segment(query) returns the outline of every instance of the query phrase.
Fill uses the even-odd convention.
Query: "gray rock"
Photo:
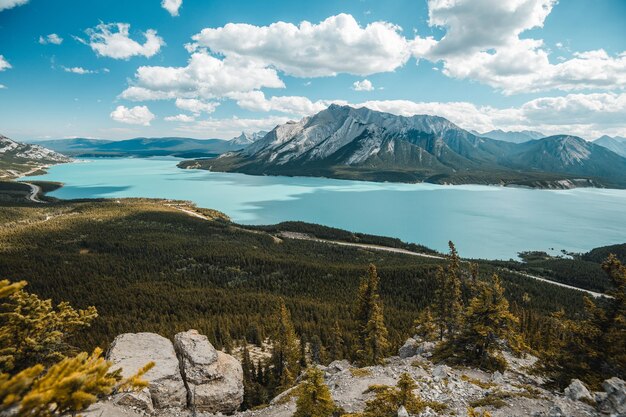
[[[132,408],[144,411],[151,413],[154,412],[154,409],[150,392],[148,388],[144,388],[143,390],[136,392],[125,392],[117,394],[113,397],[112,401],[114,404]]]
[[[346,370],[351,368],[351,367],[350,363],[346,360],[336,360],[332,362],[326,367],[327,371],[328,372],[332,374]]]
[[[577,379],[573,379],[568,387],[564,391],[565,396],[571,399],[576,401],[583,400],[593,401],[593,398],[590,393],[586,386],[581,381]]]
[[[231,413],[238,409],[243,400],[243,373],[241,365],[234,357],[215,350],[206,337],[198,334],[194,329],[189,331],[177,334],[175,338],[177,351],[180,359],[180,365],[188,390],[188,400],[190,408],[201,412],[220,413]]]
[[[400,406],[400,407],[397,412],[397,417],[409,417],[409,414],[404,406]]]
[[[499,371],[495,371],[491,376],[490,378],[491,382],[498,384],[504,384],[505,382],[504,376]]]
[[[449,377],[450,372],[450,368],[448,366],[444,365],[438,365],[432,369],[432,375],[435,380],[442,379]]]
[[[559,406],[555,405],[553,406],[552,406],[548,412],[547,417],[565,417],[562,410]]]
[[[416,340],[412,338],[408,338],[405,342],[403,346],[399,348],[398,352],[398,356],[401,358],[409,358],[415,356],[417,353],[418,344]]]
[[[128,377],[134,374],[147,363],[153,361],[155,365],[143,378],[150,382],[148,388],[151,400],[156,409],[173,407],[180,408],[185,407],[187,394],[179,368],[179,363],[171,341],[154,333],[126,333],[116,337],[109,348],[107,359],[113,363],[112,371],[122,367],[122,376]]]
[[[423,342],[418,345],[416,352],[416,354],[418,354],[426,357],[430,357],[436,346],[436,343],[432,342]]]
[[[606,398],[599,403],[599,408],[602,412],[619,415],[619,416],[626,415],[626,382],[616,377],[614,377],[604,381],[602,386],[607,395]]]

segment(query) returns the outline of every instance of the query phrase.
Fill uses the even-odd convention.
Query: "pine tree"
[[[283,299],[280,299],[278,310],[274,320],[275,328],[274,335],[272,339],[273,346],[272,355],[272,362],[275,379],[278,384],[280,389],[286,389],[292,386],[300,371],[300,366],[299,362],[300,356],[300,347],[291,318],[290,314],[285,304]]]
[[[307,370],[302,381],[297,389],[298,395],[296,402],[296,411],[293,417],[331,417],[336,410],[336,408],[330,392],[324,381],[323,371],[311,366]]]
[[[356,354],[359,362],[362,366],[377,364],[381,363],[387,352],[389,347],[388,336],[388,332],[384,323],[383,308],[378,291],[379,287],[379,279],[375,265],[369,265],[368,274],[361,281],[358,294],[355,314],[358,325],[358,337],[359,345]]]
[[[337,320],[336,319],[331,330],[330,341],[328,351],[330,355],[331,360],[336,360],[343,359],[344,355],[344,343],[342,331]]]
[[[434,320],[429,307],[425,308],[427,309],[422,310],[415,321],[414,325],[415,329],[415,334],[419,339],[421,341],[425,342],[429,341],[433,341],[437,339],[437,327]]]
[[[417,415],[423,411],[427,405],[436,405],[432,404],[428,404],[412,392],[418,387],[414,380],[407,373],[403,373],[400,377],[395,387],[383,386],[377,386],[375,393],[375,398],[366,402],[366,407],[363,413],[364,417],[396,417],[399,408],[404,407],[409,413]]]
[[[463,328],[439,346],[435,354],[436,358],[456,362],[465,363],[491,370],[503,370],[507,364],[501,356],[501,351],[506,347],[518,352],[525,347],[518,330],[519,320],[509,311],[509,304],[504,295],[504,290],[498,276],[494,274],[489,283],[479,283],[476,296],[470,302],[464,314]]]
[[[461,325],[463,308],[461,289],[461,282],[459,277],[460,259],[453,243],[449,242],[450,253],[448,263],[445,268],[440,266],[437,271],[436,275],[438,287],[435,293],[435,317],[439,332],[439,339],[443,341],[445,334],[454,334]]]

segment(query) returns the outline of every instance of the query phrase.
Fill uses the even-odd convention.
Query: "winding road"
[[[28,200],[37,203],[46,203],[38,198],[38,197],[42,191],[40,186],[30,183],[23,182],[23,184],[28,185],[31,189],[27,197]]]

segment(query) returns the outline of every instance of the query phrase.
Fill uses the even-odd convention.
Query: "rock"
[[[426,357],[428,357],[432,356],[432,353],[436,346],[436,343],[432,342],[423,342],[418,345],[416,350],[416,354],[422,355]]]
[[[498,371],[496,371],[491,375],[490,380],[492,382],[498,384],[504,384],[505,382],[504,376]]]
[[[180,333],[175,336],[176,347],[180,361],[181,370],[188,390],[188,401],[190,408],[201,412],[220,413],[231,413],[238,409],[243,400],[243,373],[241,365],[234,357],[221,352],[217,352],[205,336],[199,334],[194,329],[187,332]]]
[[[433,368],[432,373],[433,378],[437,380],[447,378],[449,375],[450,368],[448,366],[444,365],[437,365],[437,366]]]
[[[405,407],[401,405],[397,412],[397,417],[409,417],[409,415]]]
[[[556,405],[553,405],[548,412],[547,417],[565,417],[560,407]]]
[[[144,389],[138,392],[126,392],[120,393],[114,396],[112,401],[114,404],[133,408],[152,413],[154,409],[150,392],[148,388],[144,388]]]
[[[332,362],[326,367],[327,372],[334,374],[351,368],[351,367],[350,363],[346,360],[336,360]]]
[[[626,382],[616,377],[614,377],[604,381],[602,386],[606,393],[606,398],[599,403],[599,408],[602,412],[611,414],[622,415],[626,415]]]
[[[416,355],[418,346],[416,339],[410,338],[405,341],[405,342],[403,346],[399,348],[398,352],[398,356],[403,359],[412,357]]]
[[[564,391],[565,396],[573,400],[577,401],[582,400],[593,401],[593,398],[588,390],[585,385],[581,381],[577,379],[573,379],[568,387]]]
[[[187,402],[187,394],[180,371],[178,360],[171,341],[154,333],[128,333],[117,336],[110,347],[106,358],[114,364],[112,370],[122,368],[123,377],[131,376],[147,363],[153,361],[156,365],[143,377],[150,383],[148,388],[151,401],[155,408],[184,407]],[[128,401],[134,401],[145,402],[139,397],[127,398]]]

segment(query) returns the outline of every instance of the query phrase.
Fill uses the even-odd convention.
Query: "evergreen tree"
[[[396,417],[399,408],[404,407],[409,413],[418,415],[429,405],[435,406],[435,404],[428,404],[412,392],[418,387],[414,380],[407,373],[403,373],[400,377],[395,387],[381,386],[376,387],[375,399],[367,401],[364,413],[364,417]]]
[[[300,366],[299,362],[300,356],[300,347],[291,318],[290,314],[285,304],[283,299],[280,299],[278,310],[274,320],[275,326],[274,335],[272,339],[273,346],[271,359],[275,381],[280,389],[283,390],[292,386],[300,371]]]
[[[337,320],[336,319],[331,330],[330,340],[328,350],[331,360],[336,360],[343,359],[344,355],[344,343],[342,331]]]
[[[307,370],[302,381],[298,387],[297,391],[298,395],[296,402],[296,411],[293,417],[331,417],[336,410],[336,408],[330,392],[324,381],[323,372],[315,367],[310,367]]]
[[[359,362],[362,366],[377,364],[381,363],[389,349],[388,334],[384,321],[382,302],[379,293],[379,279],[375,265],[370,265],[366,276],[361,281],[357,298],[356,313],[355,315],[358,323],[358,337],[359,345],[356,354]]]
[[[494,274],[489,283],[479,283],[476,296],[472,298],[464,314],[463,326],[457,334],[453,335],[438,346],[435,354],[436,358],[456,362],[464,363],[491,370],[497,369],[502,370],[507,366],[500,352],[507,347],[517,352],[524,348],[524,344],[518,330],[519,320],[509,311],[509,304],[504,295],[504,290],[498,276]]]
[[[435,315],[436,321],[439,331],[439,339],[443,340],[446,334],[453,335],[461,325],[463,309],[461,286],[461,282],[459,277],[460,259],[453,243],[449,242],[450,253],[446,267],[439,267],[436,274],[438,285],[435,295]]]
[[[429,307],[425,308],[427,309],[422,310],[415,321],[414,325],[415,329],[415,334],[419,339],[421,341],[432,341],[436,340],[438,335],[437,328]]]

